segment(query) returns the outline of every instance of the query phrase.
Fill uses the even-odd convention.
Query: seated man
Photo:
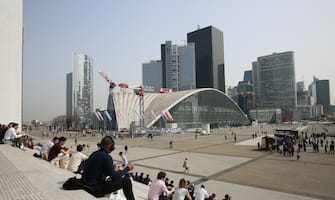
[[[148,200],[159,200],[161,196],[165,196],[166,198],[164,199],[171,199],[173,193],[175,189],[170,187],[165,186],[166,174],[165,172],[159,172],[157,176],[157,179],[153,181],[149,190],[148,195]]]
[[[48,157],[48,161],[52,161],[55,158],[61,153],[64,155],[66,155],[70,154],[71,150],[71,148],[69,148],[66,150],[61,147],[65,144],[66,140],[66,138],[64,137],[60,137],[58,140],[59,142],[53,145],[49,151]]]
[[[58,137],[54,137],[51,142],[50,140],[49,142],[42,146],[40,153],[41,157],[45,160],[48,160],[48,155],[50,150],[54,145],[54,144],[58,143]]]
[[[122,188],[125,196],[129,200],[135,200],[133,193],[131,180],[128,176],[124,176],[128,173],[126,172],[133,170],[134,164],[130,163],[123,169],[119,171],[115,170],[112,157],[109,154],[115,149],[115,145],[114,141],[110,136],[106,136],[101,140],[100,145],[100,149],[92,153],[87,160],[85,165],[83,174],[82,175],[84,184],[92,187],[93,191],[93,195],[97,197],[101,197],[105,195],[105,194],[109,194]]]

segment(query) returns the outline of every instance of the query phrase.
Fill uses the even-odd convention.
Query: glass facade
[[[93,101],[93,60],[88,55],[80,53],[74,53],[73,58],[73,80],[72,84],[73,90],[73,103],[72,110],[73,108],[74,126],[77,127],[84,128],[84,126],[92,123]]]
[[[193,128],[200,124],[209,123],[213,127],[219,127],[227,125],[231,125],[235,126],[248,124],[249,122],[247,118],[235,103],[223,93],[216,90],[205,90],[194,94],[186,98],[174,106],[169,111],[180,128]],[[159,127],[166,122],[161,117],[153,126]]]
[[[215,88],[225,92],[225,80],[224,59],[223,36],[223,32],[213,26],[209,26],[186,34],[188,43],[195,43],[196,75],[196,88]]]
[[[259,57],[256,62],[253,63],[253,75],[255,90],[257,107],[264,108],[280,108],[284,110],[296,110],[297,100],[296,94],[295,75],[294,52],[284,52],[282,53],[274,53],[270,55]]]

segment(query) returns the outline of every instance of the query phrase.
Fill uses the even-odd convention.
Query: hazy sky
[[[170,39],[173,43],[181,44],[185,43],[187,33],[196,30],[198,25],[202,27],[212,25],[224,32],[224,50],[226,77],[226,85],[235,86],[243,77],[243,71],[251,69],[251,63],[261,56],[276,52],[295,51],[295,63],[296,81],[305,80],[305,87],[312,82],[313,74],[320,79],[330,79],[330,87],[331,103],[335,105],[335,0],[199,0],[146,0],[134,1],[98,0],[57,0],[52,1],[38,0],[24,0],[23,14],[24,26],[23,97],[23,114],[24,120],[36,119],[43,120],[49,120],[66,112],[66,73],[72,72],[72,52],[83,52],[93,57],[94,69],[94,107],[106,107],[107,102],[108,88],[105,81],[99,76],[98,71],[103,69],[115,83],[125,82],[133,85],[142,83],[142,63],[160,59],[160,44]]]

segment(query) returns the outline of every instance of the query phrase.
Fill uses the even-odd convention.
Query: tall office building
[[[174,44],[170,41],[166,41],[166,43],[161,45],[162,74],[162,86],[165,88],[169,88],[174,91],[185,90],[195,88],[195,55],[194,50],[195,50],[193,42],[184,46],[179,46]]]
[[[315,77],[313,77],[313,81],[309,86],[309,91],[312,101],[311,99],[311,104],[312,106],[317,105],[322,105],[323,107],[324,114],[328,114],[331,112],[330,101],[329,84],[329,80],[320,80]]]
[[[67,119],[71,120],[72,118],[72,101],[73,97],[72,92],[73,91],[72,84],[73,78],[72,80],[72,75],[73,73],[71,72],[66,75],[66,115]]]
[[[178,46],[178,50],[179,70],[179,90],[187,90],[196,88],[196,84],[195,59],[195,47],[194,43],[189,43],[189,44],[182,46]]]
[[[152,61],[149,63],[143,63],[142,66],[142,84],[145,86],[151,86],[157,88],[162,88],[162,62],[160,61]]]
[[[247,70],[249,71],[245,71],[244,74],[244,79],[242,80],[246,81],[250,81],[248,82],[253,83],[252,76],[252,70]]]
[[[213,26],[209,26],[186,34],[188,43],[195,43],[196,74],[196,88],[215,88],[225,92],[225,72],[224,59],[223,36],[223,32]]]
[[[1,0],[0,3],[0,72],[1,76],[0,82],[0,92],[7,95],[0,98],[0,124],[6,124],[10,122],[16,122],[22,125],[22,62],[23,40],[23,2],[22,0]]]
[[[85,125],[92,123],[93,103],[93,62],[92,58],[85,54],[81,53],[73,53],[73,59],[72,92],[72,107],[73,111],[72,114],[75,126],[77,127],[84,128]]]
[[[297,101],[295,79],[295,71],[294,56],[294,52],[290,51],[289,52],[275,53],[257,58],[257,62],[252,62],[253,70],[253,75],[254,87],[256,98],[256,103],[257,107],[264,108],[280,108],[286,111],[292,111],[296,110]]]
[[[162,57],[163,69],[163,87],[166,87],[171,89],[174,91],[178,91],[179,89],[179,68],[178,55],[177,53],[178,49],[177,45],[173,45],[171,41],[166,41],[166,43],[161,45],[161,49],[165,48],[164,49],[164,54],[166,54]]]
[[[306,91],[304,85],[304,81],[300,81],[296,83],[297,91],[297,105],[304,106],[308,105],[308,91]]]

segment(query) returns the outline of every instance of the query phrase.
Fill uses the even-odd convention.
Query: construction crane
[[[135,94],[139,96],[139,104],[140,120],[140,126],[142,130],[144,127],[144,88],[142,85],[138,86],[129,86],[129,85],[125,83],[121,83],[117,84],[110,80],[107,74],[101,70],[100,69],[99,73],[109,84],[109,88],[110,92],[108,100],[108,104],[107,109],[115,113],[115,111],[113,99],[113,92],[114,88],[118,86],[122,92],[125,92],[126,89],[133,89]]]

